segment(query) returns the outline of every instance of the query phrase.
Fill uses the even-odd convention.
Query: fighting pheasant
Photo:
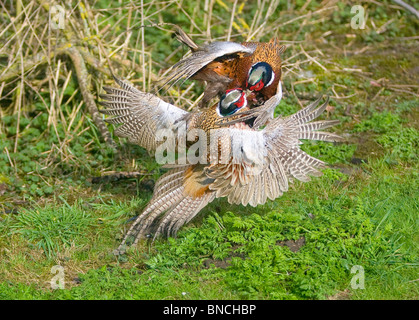
[[[198,214],[200,210],[216,198],[226,197],[229,203],[255,206],[266,203],[267,199],[274,200],[288,190],[289,181],[293,178],[303,181],[309,181],[311,176],[321,176],[320,168],[325,168],[325,163],[309,155],[300,149],[300,139],[307,139],[329,141],[339,141],[340,137],[329,132],[317,131],[336,125],[339,121],[322,121],[310,122],[325,110],[328,101],[318,108],[320,99],[294,114],[286,117],[277,117],[268,122],[264,128],[260,129],[247,125],[243,122],[257,115],[257,108],[249,108],[244,90],[237,88],[227,91],[219,102],[204,110],[190,113],[164,101],[152,94],[139,91],[129,83],[115,79],[121,88],[105,88],[107,94],[102,95],[103,113],[114,117],[106,120],[113,124],[122,124],[115,131],[116,135],[127,138],[131,142],[154,152],[163,144],[156,135],[162,130],[168,130],[177,133],[183,128],[189,134],[194,129],[200,129],[207,137],[217,136],[216,140],[205,138],[208,149],[197,163],[173,164],[171,169],[157,180],[152,198],[144,210],[133,223],[115,254],[124,253],[127,246],[136,244],[138,240],[152,235],[153,239],[163,234],[175,235],[178,230]],[[280,99],[280,84],[276,94],[264,103],[263,107],[274,108]],[[197,141],[192,139],[189,146]]]
[[[219,41],[199,46],[179,27],[175,26],[177,39],[191,49],[192,54],[175,64],[170,72],[163,82],[163,86],[172,85],[183,79],[192,79],[207,82],[201,102],[199,107],[205,107],[213,97],[220,96],[228,89],[239,88],[245,89],[250,92],[247,96],[250,107],[262,104],[276,94],[278,84],[281,79],[281,55],[286,47],[279,44],[279,39],[273,38],[268,43],[258,42],[248,42],[238,43],[227,41]]]

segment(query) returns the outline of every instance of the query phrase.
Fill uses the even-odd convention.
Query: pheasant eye
[[[221,116],[227,116],[233,114],[238,110],[243,107],[247,104],[247,100],[246,100],[244,91],[240,89],[233,89],[226,91],[226,92],[221,98],[219,104],[219,112]]]
[[[248,90],[255,91],[259,91],[265,87],[269,86],[273,82],[275,75],[271,67],[268,63],[264,62],[258,62],[253,64],[249,71],[246,86]]]

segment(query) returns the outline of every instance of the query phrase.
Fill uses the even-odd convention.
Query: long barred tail
[[[215,198],[214,193],[204,193],[202,196],[196,197],[185,195],[184,180],[187,167],[184,167],[171,170],[162,176],[156,183],[152,199],[144,210],[137,218],[132,225],[125,236],[121,244],[114,252],[115,255],[123,254],[129,246],[136,245],[141,238],[153,235],[153,240],[160,235],[174,236],[180,228],[198,214],[200,210]]]

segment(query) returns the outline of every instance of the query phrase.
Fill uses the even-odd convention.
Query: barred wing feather
[[[114,131],[117,136],[128,138],[129,142],[140,145],[150,151],[155,151],[158,145],[156,137],[156,132],[160,129],[174,129],[176,124],[181,120],[186,118],[189,113],[175,106],[164,101],[152,94],[143,92],[137,89],[130,84],[119,79],[115,78],[115,80],[121,88],[103,87],[107,93],[100,96],[104,100],[99,103],[106,108],[100,111],[104,114],[114,116],[113,118],[106,119],[106,122],[113,124],[122,124]]]
[[[337,124],[340,121],[324,121],[308,122],[319,116],[326,108],[328,100],[321,106],[317,108],[320,98],[307,107],[292,115],[284,118],[278,117],[270,121],[263,130],[248,130],[246,139],[242,141],[243,147],[235,149],[244,152],[252,150],[266,155],[262,162],[254,161],[251,166],[245,165],[233,167],[231,163],[212,165],[207,168],[207,175],[215,181],[210,185],[210,189],[216,192],[216,197],[227,196],[229,203],[255,206],[265,203],[267,199],[274,200],[288,190],[289,181],[294,178],[304,182],[309,181],[311,176],[319,176],[323,173],[317,169],[325,168],[324,162],[309,155],[300,149],[301,139],[319,140],[333,142],[342,140],[340,136],[329,132],[317,131]],[[248,155],[236,155],[232,157],[253,158]],[[259,147],[262,141],[264,143],[263,148]],[[246,179],[240,177],[245,175]]]

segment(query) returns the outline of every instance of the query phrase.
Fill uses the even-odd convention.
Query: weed
[[[77,205],[72,207],[68,206],[55,207],[57,206],[48,206],[44,208],[37,207],[31,210],[23,209],[17,217],[15,222],[10,225],[10,229],[11,233],[19,233],[29,242],[42,249],[48,258],[54,258],[63,246],[71,247],[80,245],[79,241],[83,239],[81,236],[86,229],[94,224],[92,217]]]
[[[377,138],[377,142],[383,146],[387,150],[389,150],[389,154],[386,156],[386,160],[390,163],[394,163],[397,159],[414,163],[418,163],[419,135],[419,131],[414,128],[403,128],[400,130],[387,133]]]
[[[395,129],[399,127],[402,121],[401,117],[399,115],[386,111],[381,113],[376,112],[372,115],[370,119],[367,119],[355,125],[354,130],[356,132],[362,132],[371,131],[375,133],[384,133]]]

